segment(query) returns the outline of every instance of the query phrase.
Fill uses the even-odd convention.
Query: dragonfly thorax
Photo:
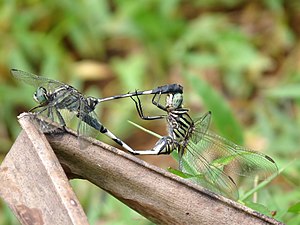
[[[49,95],[47,91],[44,87],[39,87],[35,92],[33,96],[34,100],[40,104],[44,104],[44,103],[48,102],[49,98]]]
[[[91,111],[93,111],[98,103],[99,103],[98,99],[93,97],[87,97],[86,100],[89,107]]]
[[[183,97],[184,96],[180,93],[175,93],[177,94],[168,94],[166,100],[166,107],[170,109],[177,109],[182,107]]]

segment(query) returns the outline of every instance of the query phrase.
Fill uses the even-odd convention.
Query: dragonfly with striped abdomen
[[[274,160],[270,157],[262,153],[250,150],[236,144],[210,131],[209,126],[211,118],[211,112],[206,113],[205,115],[195,120],[188,115],[189,109],[182,107],[183,100],[183,96],[182,92],[174,93],[167,93],[165,106],[160,103],[161,95],[158,93],[153,95],[152,103],[160,109],[166,112],[166,115],[152,116],[146,116],[144,115],[140,99],[136,96],[137,100],[131,97],[134,102],[140,118],[146,120],[167,119],[168,135],[160,138],[151,150],[135,151],[134,154],[149,155],[169,154],[173,151],[177,149],[179,158],[179,169],[186,174],[192,180],[213,191],[233,199],[238,199],[239,196],[235,180],[227,173],[232,172],[240,176],[246,176],[259,177],[260,180],[264,180],[279,171]]]
[[[106,101],[138,95],[144,95],[161,93],[161,94],[182,92],[182,87],[176,83],[158,87],[152,90],[142,91],[138,91],[131,93],[104,98],[86,97],[73,87],[64,83],[43,77],[16,69],[12,69],[11,72],[16,79],[31,85],[37,88],[34,94],[34,98],[38,105],[30,110],[35,112],[36,115],[44,115],[52,121],[58,122],[63,128],[66,127],[66,122],[64,116],[62,115],[62,111],[66,111],[75,114],[79,120],[77,130],[78,137],[89,136],[96,134],[90,129],[94,129],[106,135],[129,152],[135,152],[132,148],[118,138],[104,126],[102,124],[98,119],[95,112],[95,107],[100,103]],[[47,123],[43,123],[41,127],[43,132],[49,131],[48,128]]]

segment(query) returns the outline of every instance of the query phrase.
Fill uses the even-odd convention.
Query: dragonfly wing
[[[211,132],[206,132],[201,141],[197,145],[198,149],[201,149],[201,154],[213,164],[217,167],[222,167],[224,171],[228,172],[227,171],[243,176],[259,175],[259,180],[264,180],[273,174],[278,172],[277,166],[273,159],[268,156],[264,154],[247,149]]]
[[[98,131],[89,125],[85,122],[80,119],[79,120],[79,127],[78,125],[79,129],[78,132],[79,136],[82,136],[96,138],[98,136],[99,132],[100,131]],[[95,113],[90,113],[87,115],[89,115],[88,117],[92,119],[92,118],[94,119],[98,119],[95,117],[97,116],[93,114]]]
[[[195,120],[194,121],[194,130],[191,136],[190,140],[194,142],[196,145],[203,137],[203,135],[205,135],[209,127],[211,119],[211,112],[208,112],[201,117]]]
[[[189,142],[186,149],[185,153],[182,158],[182,171],[189,174],[194,175],[190,179],[195,182],[208,189],[232,199],[238,199],[238,192],[237,187],[235,183],[231,177],[226,174],[219,168],[209,163],[209,161],[204,157],[202,155],[199,150],[197,145],[192,142]]]
[[[84,100],[80,100],[80,105],[78,119],[79,117],[78,127],[77,131],[78,133],[80,148],[83,149],[84,149],[89,145],[81,139],[84,137],[89,137],[96,138],[99,133],[98,131],[88,124],[92,124],[92,120],[96,120],[98,121],[96,113],[94,111],[88,112],[87,112],[86,108],[87,106],[85,101]],[[83,116],[85,119],[85,121],[83,121]]]
[[[38,76],[34,74],[27,72],[15,69],[12,69],[11,72],[14,77],[19,80],[32,86],[37,88],[39,87],[43,87],[52,92],[57,88],[65,84],[62,83],[51,79],[49,79],[44,77]]]
[[[87,126],[88,126],[87,124],[83,122],[79,119],[78,124],[77,130],[79,145],[80,149],[83,150],[89,146],[89,144],[87,144],[87,143],[84,139],[86,136],[87,138]]]

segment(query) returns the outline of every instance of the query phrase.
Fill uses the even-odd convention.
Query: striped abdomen
[[[170,136],[178,142],[180,143],[180,142],[188,140],[193,130],[194,126],[193,120],[191,118],[187,113],[189,111],[186,109],[182,109],[180,110],[176,110],[168,113],[167,121],[169,126],[169,136]]]

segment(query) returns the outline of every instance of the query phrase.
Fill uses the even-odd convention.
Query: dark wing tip
[[[269,161],[275,164],[276,164],[274,160],[270,157],[267,155],[265,155],[265,158]]]
[[[272,158],[267,155],[263,156],[271,163],[271,166],[274,173],[278,173],[278,167],[276,163]]]
[[[13,74],[14,72],[18,72],[19,70],[14,68],[9,71]]]
[[[19,76],[21,74],[25,74],[28,73],[21,70],[13,68],[10,70],[10,71],[13,76]]]

